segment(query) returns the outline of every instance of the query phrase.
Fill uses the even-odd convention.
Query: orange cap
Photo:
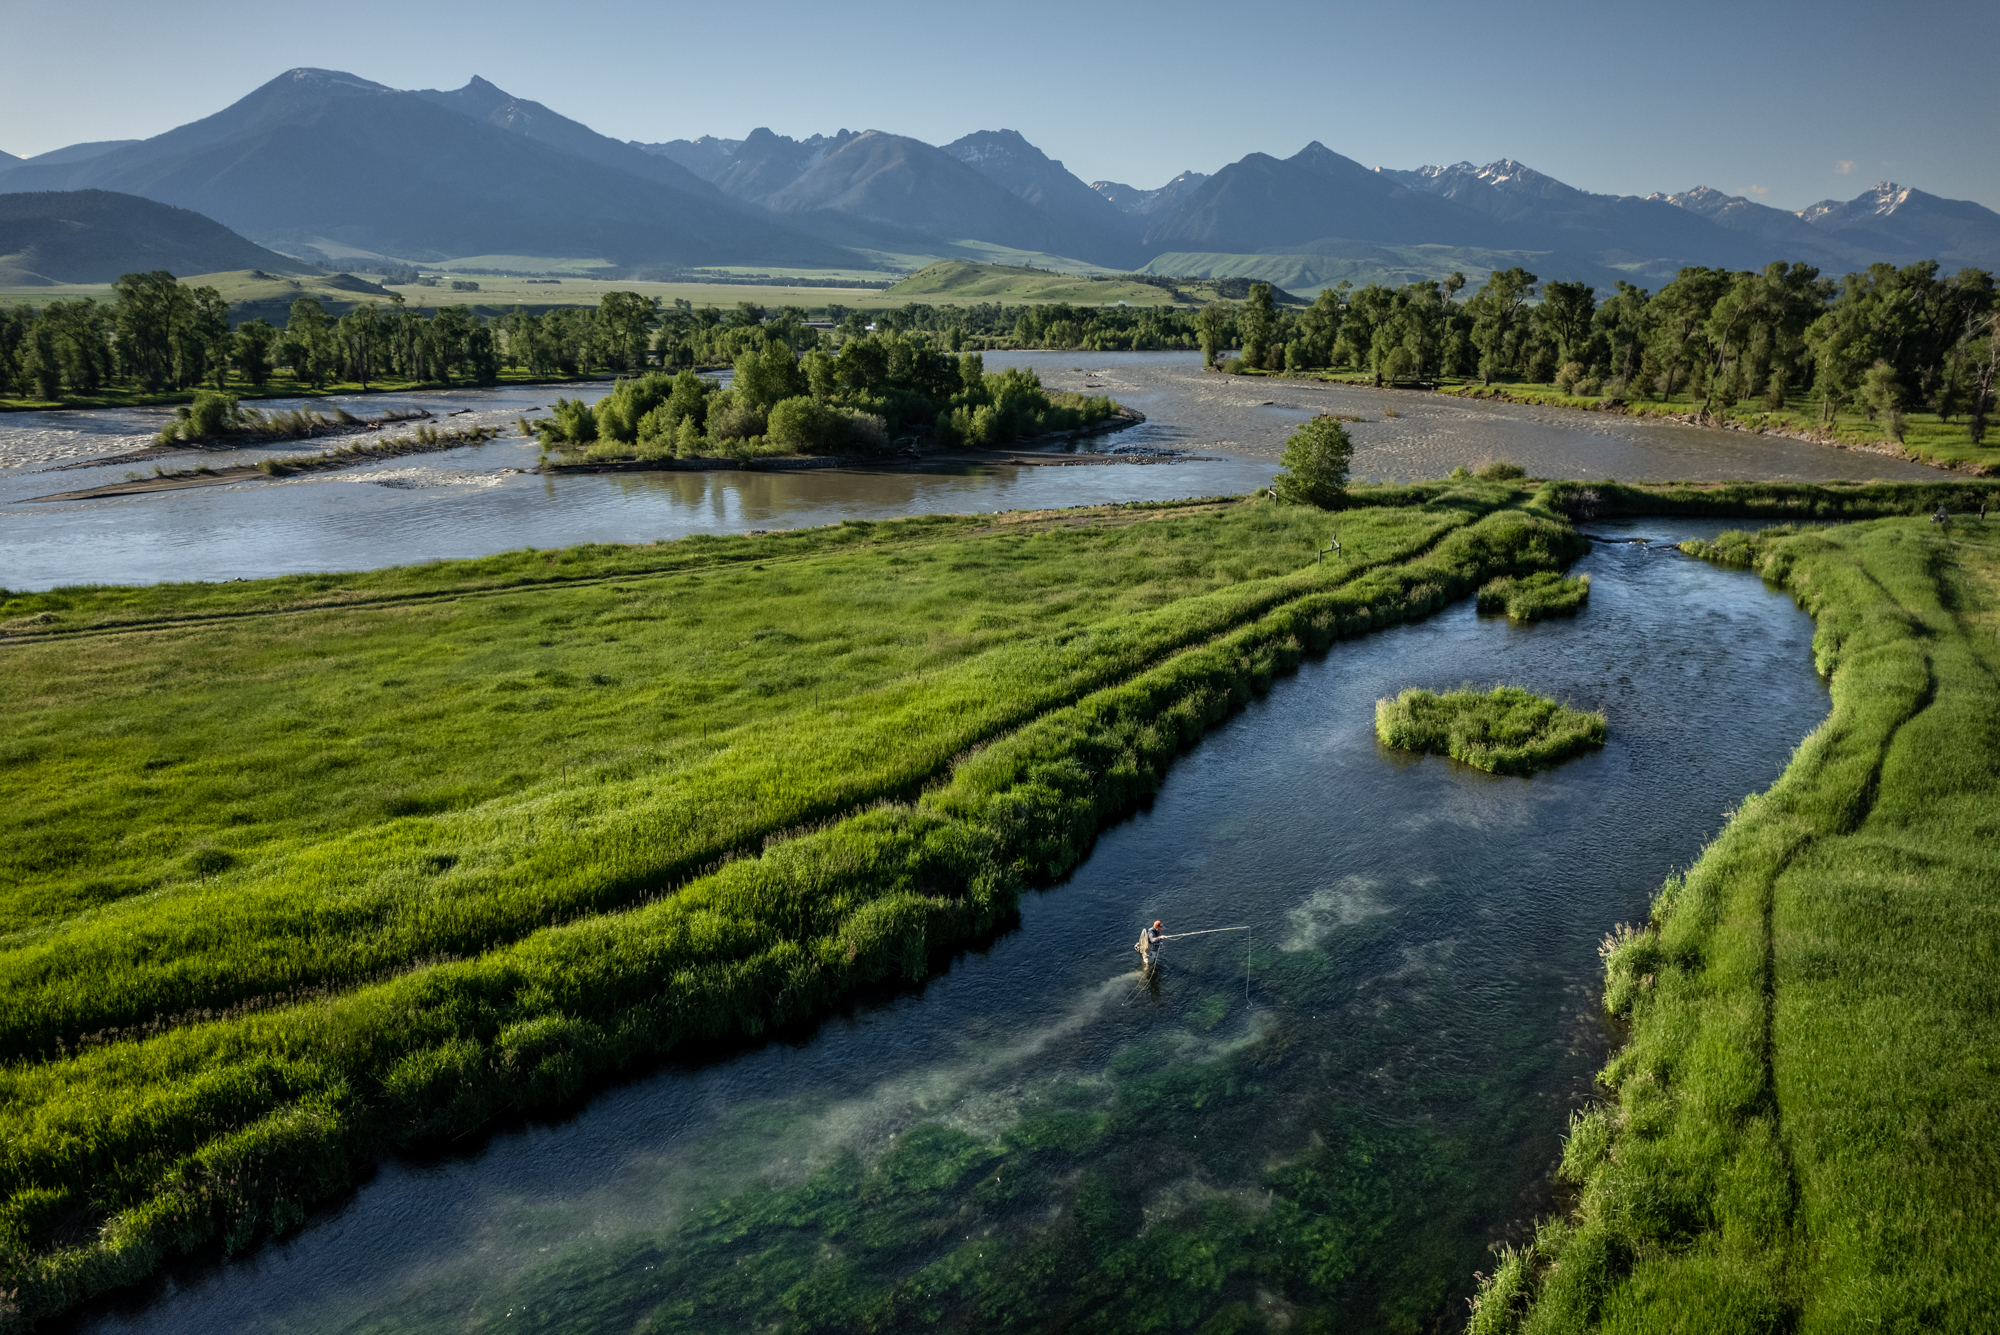
[[[1153,925],[1154,928],[1158,928],[1162,926],[1161,920],[1156,920]]]

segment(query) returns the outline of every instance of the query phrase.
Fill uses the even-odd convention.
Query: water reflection
[[[1920,465],[1791,441],[1589,414],[1463,402],[1434,396],[1202,374],[1197,354],[989,353],[988,365],[1032,365],[1052,387],[1108,393],[1148,414],[1149,422],[1117,440],[1219,457],[1213,462],[1030,468],[569,476],[555,480],[522,474],[539,452],[517,434],[478,447],[410,457],[330,474],[80,502],[30,503],[28,498],[115,482],[152,464],[64,467],[144,446],[170,414],[166,408],[0,415],[0,586],[31,590],[73,583],[224,579],[387,565],[592,541],[621,542],[927,513],[1011,509],[1245,493],[1268,482],[1290,427],[1321,409],[1355,414],[1356,475],[1395,480],[1440,476],[1459,465],[1506,457],[1539,475],[1621,478],[1934,478]],[[596,384],[274,402],[265,407],[342,405],[359,414],[422,407],[460,423],[502,427],[561,393],[593,400],[609,388]],[[170,470],[216,459],[191,452],[160,461]],[[299,451],[234,450],[231,463]]]

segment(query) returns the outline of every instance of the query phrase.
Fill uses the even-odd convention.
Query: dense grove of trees
[[[1810,398],[1824,418],[1853,405],[1899,436],[1904,412],[1966,417],[1976,441],[1982,436],[2000,384],[2000,311],[1991,274],[1968,268],[1946,278],[1929,262],[1899,269],[1885,264],[1834,282],[1808,266],[1775,262],[1759,273],[1690,268],[1654,293],[1622,281],[1602,302],[1585,282],[1545,282],[1518,267],[1496,272],[1469,294],[1465,278],[1325,290],[1306,308],[1281,307],[1268,284],[1250,284],[1245,300],[1182,308],[918,304],[869,313],[829,305],[832,331],[811,327],[806,309],[740,302],[727,311],[613,291],[594,309],[517,310],[489,319],[450,305],[427,317],[401,302],[363,303],[337,319],[311,298],[295,301],[282,330],[256,318],[231,330],[226,305],[215,289],[185,287],[163,271],[122,277],[108,302],[80,298],[0,312],[0,395],[88,395],[117,383],[150,392],[223,384],[230,372],[258,387],[281,367],[306,383],[397,381],[491,383],[505,366],[539,377],[737,365],[781,345],[797,360],[854,348],[900,349],[897,374],[849,392],[855,409],[900,430],[903,398],[924,403],[923,418],[989,404],[954,405],[921,367],[959,353],[1021,346],[1096,351],[1200,348],[1211,364],[1236,349],[1232,369],[1361,371],[1381,383],[1460,377],[1557,385],[1567,393],[1627,400],[1686,399],[1705,411]]]
[[[729,386],[686,369],[649,371],[621,381],[594,406],[560,398],[536,429],[546,444],[599,457],[685,457],[771,453],[883,453],[904,433],[930,432],[940,444],[990,445],[1100,421],[1114,409],[1109,399],[1046,392],[1033,372],[1012,368],[988,374],[978,353],[945,353],[930,336],[868,331],[842,341],[837,351],[812,345],[800,356],[787,339],[793,328],[782,320],[740,330],[759,329],[761,344],[738,353]]]
[[[1899,268],[1884,264],[1834,283],[1810,267],[1779,262],[1758,273],[1688,268],[1654,294],[1623,281],[1601,304],[1588,283],[1547,282],[1518,268],[1495,272],[1469,299],[1457,300],[1464,279],[1326,291],[1303,313],[1275,309],[1268,289],[1255,290],[1233,313],[1213,305],[1202,312],[1205,348],[1240,347],[1240,365],[1262,369],[1345,368],[1371,374],[1377,383],[1459,377],[1555,384],[1568,393],[1624,400],[1685,398],[1704,411],[1721,411],[1749,401],[1777,410],[1790,398],[1808,396],[1825,420],[1844,407],[1858,406],[1899,437],[1904,412],[1966,417],[1976,442],[1985,432],[2000,367],[2000,329],[1993,276],[1972,268],[1942,278],[1934,261]]]
[[[187,389],[210,383],[220,389],[231,371],[252,386],[263,386],[279,366],[315,388],[333,380],[370,384],[378,379],[486,383],[498,378],[501,346],[494,327],[461,307],[444,307],[428,319],[393,296],[387,308],[365,302],[337,319],[311,297],[295,301],[282,330],[258,317],[231,329],[227,304],[214,287],[186,287],[164,270],[121,277],[107,303],[89,297],[54,301],[39,311],[22,306],[0,312],[0,393],[45,398],[95,394],[117,383],[146,392]]]

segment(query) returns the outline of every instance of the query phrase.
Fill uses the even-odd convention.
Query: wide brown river
[[[1203,374],[1196,354],[990,354],[988,366],[1033,366],[1051,387],[1105,393],[1148,414],[1148,423],[1109,442],[1176,450],[1209,460],[1137,467],[860,469],[791,474],[716,472],[543,477],[526,473],[539,451],[517,433],[477,446],[301,477],[79,502],[36,502],[34,497],[115,482],[151,464],[55,469],[143,446],[171,414],[165,409],[0,414],[0,587],[28,590],[70,584],[213,580],[381,566],[591,541],[635,541],[925,513],[986,511],[1250,492],[1269,480],[1290,428],[1321,409],[1353,414],[1356,476],[1393,480],[1441,476],[1458,465],[1507,458],[1537,475],[1640,480],[1747,478],[1822,480],[1840,478],[1935,479],[1935,470],[1882,456],[1775,438],[1561,410],[1463,401],[1432,395]],[[505,428],[558,393],[595,398],[609,387],[533,387],[335,399],[358,414],[415,406]],[[301,452],[297,443],[281,449],[232,451],[230,463]],[[219,461],[213,453],[160,460],[168,470]]]

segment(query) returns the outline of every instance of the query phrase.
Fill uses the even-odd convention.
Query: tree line
[[[815,344],[799,354],[787,340],[787,323],[781,320],[760,325],[762,344],[738,353],[729,385],[686,369],[661,369],[622,379],[596,405],[558,398],[549,417],[531,425],[546,445],[603,458],[749,456],[761,453],[883,453],[903,434],[928,433],[941,444],[988,446],[1101,421],[1117,409],[1108,398],[1047,392],[1033,371],[1014,368],[988,373],[979,353],[950,354],[927,335],[878,330],[843,339],[837,351]]]
[[[1655,293],[1623,281],[1603,301],[1588,283],[1542,280],[1519,267],[1494,272],[1469,295],[1465,278],[1326,289],[1305,309],[1280,307],[1269,284],[1251,284],[1246,300],[1183,308],[919,304],[866,313],[830,304],[831,331],[814,327],[805,308],[739,302],[729,311],[614,291],[597,307],[511,312],[487,319],[462,307],[442,307],[428,318],[393,295],[387,307],[365,302],[336,318],[311,297],[295,301],[282,330],[256,318],[231,328],[227,304],[213,287],[186,287],[164,271],[123,276],[106,303],[83,297],[0,312],[0,393],[57,399],[123,384],[149,393],[223,383],[230,374],[261,388],[280,366],[309,386],[382,380],[489,384],[507,367],[540,377],[730,366],[779,342],[796,357],[886,334],[948,354],[1007,348],[1098,350],[1196,349],[1235,370],[1356,370],[1383,384],[1460,377],[1554,385],[1567,393],[1620,401],[1686,398],[1707,413],[1757,401],[1774,410],[1803,395],[1817,400],[1823,422],[1850,405],[1878,418],[1898,438],[1906,411],[1966,417],[1975,441],[1983,438],[2000,370],[2000,313],[1992,275],[1970,267],[1944,277],[1934,261],[1898,268],[1884,263],[1834,282],[1807,265],[1777,262],[1756,273],[1689,267]]]
[[[1465,278],[1324,290],[1304,312],[1281,311],[1262,284],[1234,311],[1212,304],[1196,317],[1211,364],[1229,347],[1241,349],[1226,368],[1275,370],[1350,369],[1371,375],[1377,384],[1457,377],[1556,385],[1566,393],[1618,401],[1686,398],[1706,414],[1753,402],[1775,411],[1799,396],[1816,401],[1823,424],[1845,407],[1858,406],[1900,440],[1904,413],[1924,410],[1946,421],[1963,414],[1976,444],[1986,431],[2000,367],[2000,316],[1992,274],[1971,267],[1943,277],[1934,261],[1902,267],[1880,264],[1835,282],[1808,265],[1776,262],[1756,272],[1687,267],[1655,293],[1621,280],[1603,302],[1586,282],[1545,282],[1519,267],[1493,273],[1475,293],[1459,301]]]

